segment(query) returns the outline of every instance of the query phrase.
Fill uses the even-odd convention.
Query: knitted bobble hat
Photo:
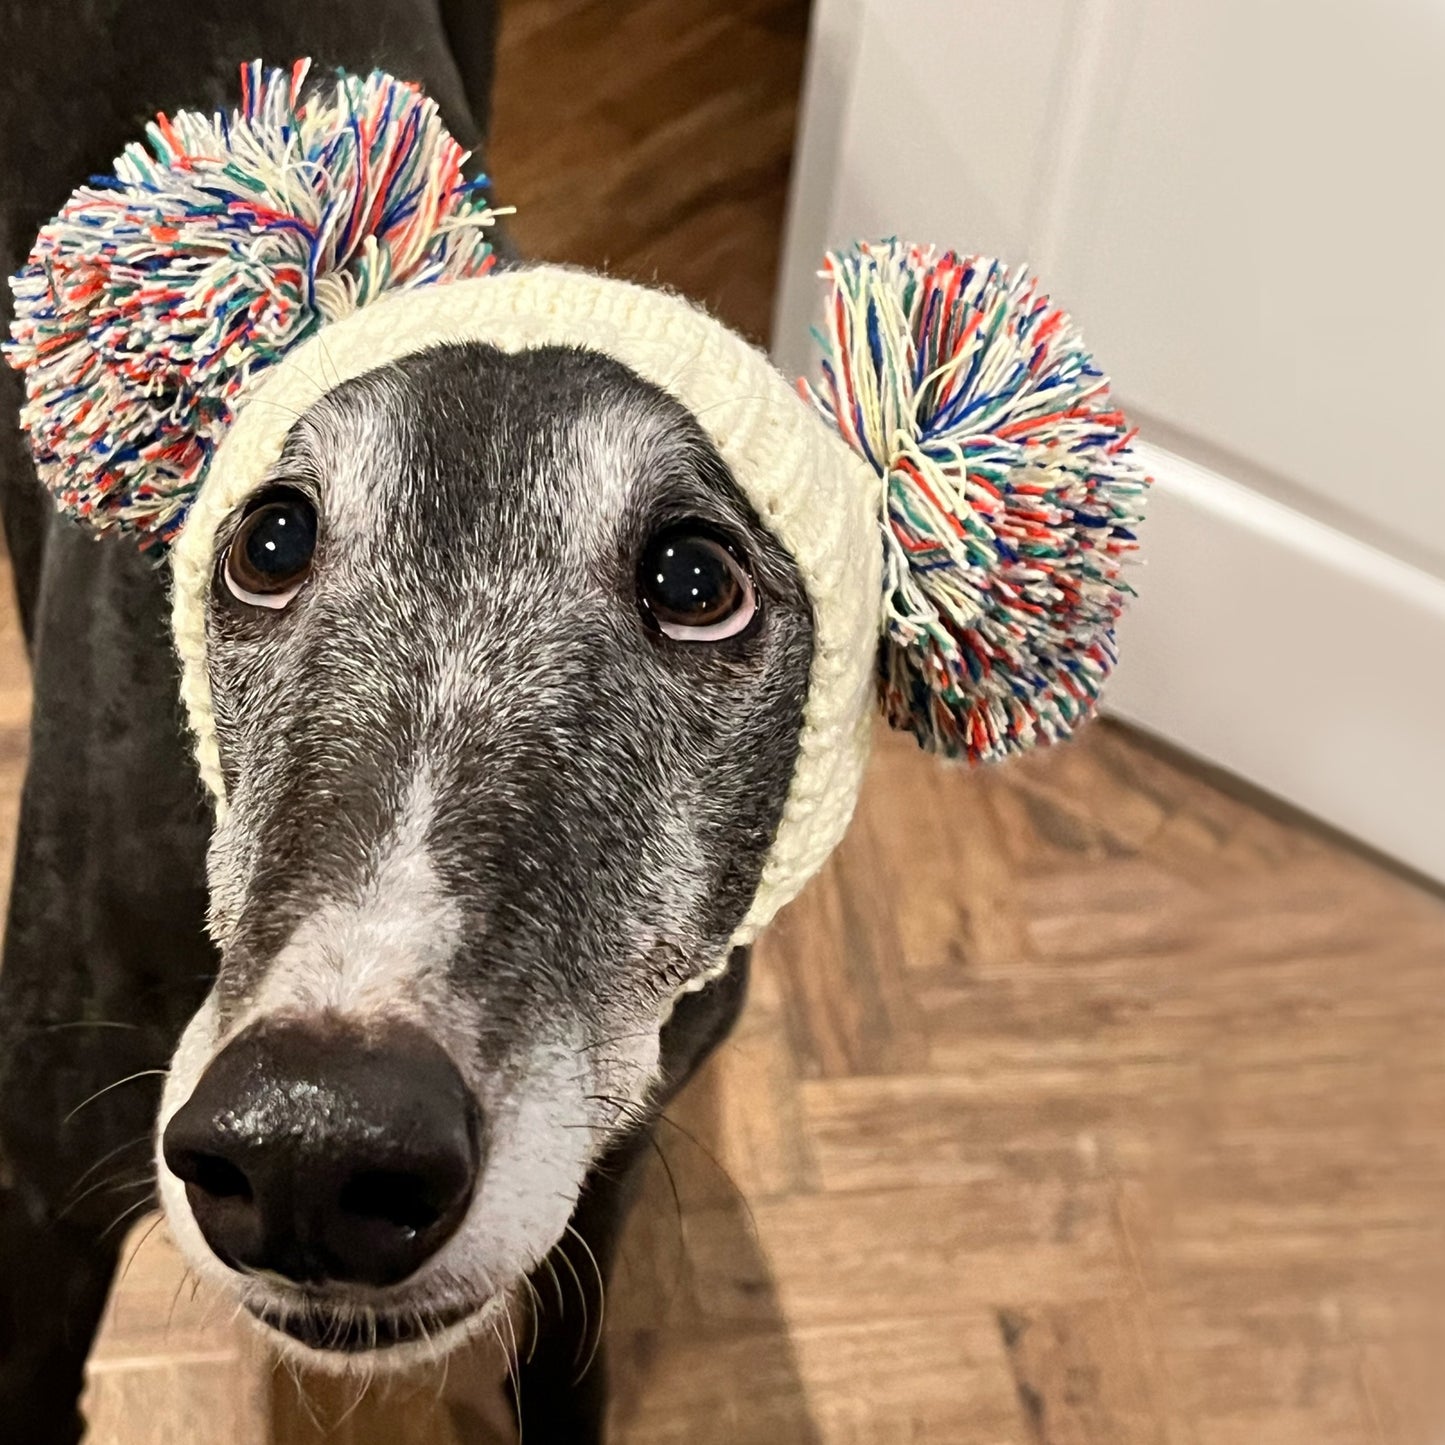
[[[207,664],[204,607],[221,522],[261,486],[298,414],[342,382],[443,342],[482,341],[507,351],[567,343],[607,353],[680,400],[704,426],[754,510],[794,560],[813,606],[815,646],[795,773],[757,894],[736,941],[749,941],[822,863],[844,833],[861,783],[875,695],[889,720],[941,754],[981,762],[1066,737],[1091,711],[1114,660],[1113,627],[1129,590],[1119,569],[1133,547],[1146,487],[1123,420],[1072,324],[1021,269],[890,240],[829,255],[819,380],[792,389],[762,354],[701,310],[671,294],[551,265],[498,270],[487,233],[496,216],[432,103],[413,86],[380,72],[306,90],[307,63],[272,71],[245,66],[241,106],[231,113],[161,115],[106,175],[79,189],[41,234],[18,276],[8,358],[25,376],[23,421],[40,478],[62,508],[99,531],[122,531],[172,554],[174,635],[202,777],[225,809]]]

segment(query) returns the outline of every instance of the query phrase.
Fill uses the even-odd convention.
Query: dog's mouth
[[[289,1307],[248,1302],[246,1307],[258,1321],[306,1347],[322,1353],[351,1354],[385,1350],[434,1339],[480,1312],[486,1306],[473,1304],[428,1310],[343,1312],[312,1300]]]

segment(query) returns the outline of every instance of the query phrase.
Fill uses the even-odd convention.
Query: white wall
[[[1445,174],[1436,152],[1445,126],[1445,3],[1426,0],[820,0],[778,317],[776,354],[789,369],[806,369],[819,257],[826,245],[893,233],[1029,261],[1078,319],[1126,405],[1158,444],[1159,490],[1111,707],[1442,879],[1445,863],[1445,481],[1435,437],[1445,398]]]

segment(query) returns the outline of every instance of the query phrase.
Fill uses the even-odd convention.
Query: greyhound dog
[[[705,432],[682,404],[601,353],[555,348],[515,354],[465,343],[437,348],[341,386],[294,422],[279,477],[229,527],[207,602],[214,705],[230,811],[216,831],[185,733],[167,622],[167,566],[52,515],[17,436],[5,443],[4,518],[34,679],[34,713],[0,989],[0,1421],[12,1445],[56,1445],[81,1438],[78,1391],[127,1222],[161,1195],[175,1232],[283,1349],[320,1365],[407,1363],[490,1327],[531,1274],[551,1268],[600,1289],[650,1124],[731,1025],[743,1000],[749,957],[729,942],[754,892],[794,764],[813,648],[813,615],[795,566],[756,518]],[[7,273],[72,186],[104,167],[155,110],[230,104],[238,64],[254,56],[396,72],[422,83],[464,145],[484,135],[494,27],[491,0],[74,1],[62,9],[7,3],[2,14],[9,71],[0,118],[0,222]],[[513,1394],[528,1442],[601,1440],[604,1371],[574,1381],[579,1329],[596,1305],[555,1317],[543,1309]]]

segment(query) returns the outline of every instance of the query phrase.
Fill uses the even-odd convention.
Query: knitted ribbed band
[[[270,369],[244,404],[215,456],[173,551],[175,641],[182,665],[182,689],[203,777],[222,812],[225,804],[206,656],[205,608],[219,524],[260,486],[278,459],[294,418],[335,386],[408,355],[448,342],[484,342],[508,352],[564,343],[603,351],[680,400],[704,427],[759,517],[794,559],[812,604],[815,644],[797,766],[758,892],[734,941],[749,942],[818,869],[841,838],[853,811],[865,762],[873,707],[881,577],[877,475],[801,400],[761,353],[705,313],[673,295],[578,271],[542,266],[442,284],[376,302],[331,325]]]

